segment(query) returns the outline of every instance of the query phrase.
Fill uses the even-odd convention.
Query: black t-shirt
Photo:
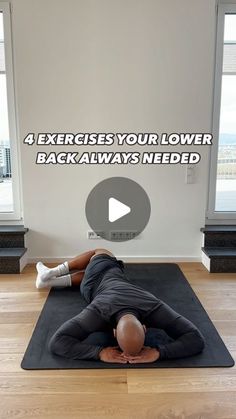
[[[124,272],[124,267],[123,262],[118,260],[114,257],[107,255],[100,255],[93,258],[88,266],[88,270],[86,270],[85,275],[81,284],[81,293],[90,304],[89,308],[94,310],[106,321],[111,323],[114,328],[123,313],[133,313],[141,322],[144,321],[146,316],[161,305],[162,302],[152,294],[140,287],[131,284]]]

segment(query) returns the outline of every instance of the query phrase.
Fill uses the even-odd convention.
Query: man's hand
[[[157,348],[145,347],[145,345],[137,356],[129,356],[122,353],[122,357],[128,361],[130,363],[150,363],[154,362],[159,359],[160,355],[160,353]]]
[[[123,363],[123,364],[128,362],[128,360],[123,357],[121,352],[118,348],[120,347],[116,346],[118,347],[108,347],[104,348],[100,351],[99,356],[100,360],[104,362],[115,363]]]

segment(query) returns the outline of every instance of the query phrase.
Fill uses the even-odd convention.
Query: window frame
[[[220,120],[221,100],[222,84],[223,62],[224,40],[224,20],[225,14],[236,14],[236,3],[227,4],[223,3],[219,3],[217,9],[217,24],[216,39],[215,78],[214,83],[213,106],[212,125],[213,143],[211,147],[210,158],[209,181],[208,206],[206,214],[206,218],[210,220],[236,220],[236,211],[229,212],[215,211],[216,186],[217,176],[217,163],[219,140],[219,130]]]
[[[20,163],[19,148],[17,142],[18,137],[17,132],[17,122],[16,117],[15,96],[14,81],[13,60],[13,51],[11,27],[11,12],[10,3],[0,1],[0,10],[3,14],[4,42],[5,59],[6,85],[7,89],[8,111],[9,132],[10,142],[11,157],[12,179],[13,207],[13,212],[0,212],[0,221],[11,220],[15,220],[17,221],[22,219],[20,192],[20,174],[19,167]]]

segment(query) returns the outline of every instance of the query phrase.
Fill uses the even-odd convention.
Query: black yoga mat
[[[87,304],[80,293],[79,287],[59,288],[52,288],[46,301],[37,323],[29,344],[21,364],[22,369],[80,369],[93,368],[97,369],[114,368],[174,368],[221,367],[230,367],[234,365],[234,361],[205,310],[177,264],[173,263],[160,263],[156,264],[126,264],[125,269],[129,279],[134,284],[140,286],[152,293],[169,305],[175,310],[190,320],[199,328],[206,340],[206,345],[202,353],[197,355],[185,358],[172,360],[161,360],[153,363],[141,364],[129,364],[105,363],[101,361],[91,360],[71,360],[51,354],[48,349],[47,344],[50,338],[61,324],[70,318],[78,314]],[[152,328],[152,332],[155,332],[157,338],[160,343],[166,343],[173,340],[162,330]],[[109,342],[114,345],[114,341]]]

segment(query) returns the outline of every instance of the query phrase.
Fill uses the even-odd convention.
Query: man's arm
[[[202,351],[205,345],[205,340],[202,334],[196,326],[190,321],[175,311],[169,306],[163,302],[159,308],[149,315],[145,322],[148,327],[156,327],[164,330],[174,341],[170,343],[157,345],[160,355],[159,359],[170,359],[186,357],[195,355]]]
[[[87,359],[100,360],[104,362],[121,363],[127,363],[127,361],[122,357],[121,352],[117,347],[110,347],[99,345],[93,345],[83,342],[84,332],[81,328],[77,327],[77,332],[78,334],[76,338],[65,334],[64,332],[64,328],[60,328],[51,339],[49,343],[49,348],[51,352],[64,357],[71,359]],[[68,333],[68,325],[65,325],[67,329]]]
[[[98,314],[89,309],[85,308],[80,314],[65,322],[55,333],[51,338],[49,342],[49,350],[53,353],[71,359],[93,359],[97,360],[100,359],[99,354],[104,347],[103,345],[93,345],[83,342],[89,334],[101,330],[106,330],[107,324],[104,320],[100,318]]]

